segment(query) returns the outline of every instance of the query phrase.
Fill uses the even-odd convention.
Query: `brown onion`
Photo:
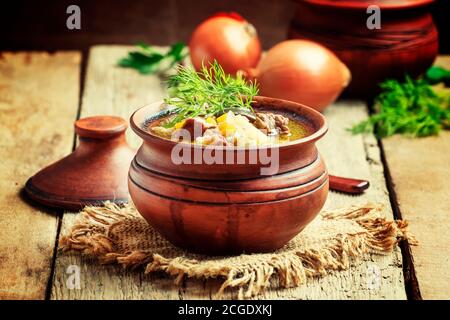
[[[200,70],[204,63],[206,66],[216,60],[220,63],[226,73],[235,74],[238,70],[251,67],[255,67],[259,61],[262,51],[260,42],[254,27],[242,17],[236,13],[218,13],[203,22],[194,30],[189,43],[191,61],[196,70]]]
[[[321,45],[311,41],[305,40],[288,40],[280,43],[270,49],[260,62],[256,69],[249,68],[243,70],[247,77],[258,80],[261,95],[270,97],[279,98],[301,103],[320,111],[336,100],[339,95],[348,84],[351,78],[350,72],[346,66],[339,60],[333,52]]]

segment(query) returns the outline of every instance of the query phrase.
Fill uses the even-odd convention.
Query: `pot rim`
[[[161,105],[165,102],[161,100],[143,106],[134,111],[130,118],[130,122],[132,130],[145,141],[149,141],[157,143],[164,143],[174,146],[181,143],[187,147],[197,149],[210,149],[230,151],[245,151],[271,149],[272,148],[277,147],[281,149],[283,148],[305,144],[316,141],[325,135],[328,130],[328,124],[326,118],[319,112],[314,109],[303,104],[286,100],[261,96],[255,96],[253,101],[261,104],[266,107],[270,107],[277,111],[277,107],[273,107],[273,103],[291,107],[285,109],[297,115],[307,119],[311,123],[319,128],[309,136],[280,144],[252,147],[220,146],[209,146],[177,142],[160,137],[150,133],[142,128],[142,123],[137,123],[137,115],[156,105]],[[145,121],[151,118],[152,113],[145,116]],[[301,109],[305,113],[299,113],[293,109]]]
[[[322,7],[342,9],[366,9],[370,5],[375,5],[379,6],[383,10],[393,10],[412,9],[425,6],[432,4],[436,0],[417,0],[409,1],[401,0],[393,1],[385,3],[381,1],[356,1],[348,0],[340,1],[318,0],[296,0],[296,2],[304,2],[309,4],[318,6]]]

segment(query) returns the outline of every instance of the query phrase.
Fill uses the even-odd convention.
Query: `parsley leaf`
[[[415,80],[407,76],[404,83],[396,80],[387,80],[380,84],[382,91],[376,99],[376,113],[371,116],[366,120],[353,126],[350,130],[353,134],[371,132],[375,128],[377,137],[386,137],[396,134],[404,134],[416,137],[420,137],[438,134],[442,128],[447,129],[449,125],[450,117],[450,94],[444,90],[440,92],[434,89],[429,83],[426,78]]]
[[[448,85],[449,85],[450,81],[450,70],[447,70],[441,67],[435,66],[434,66],[430,68],[426,71],[425,78],[426,79],[428,83],[433,84],[444,82]]]
[[[187,50],[185,44],[179,42],[172,45],[166,53],[162,53],[147,44],[143,43],[137,44],[137,50],[129,52],[127,57],[125,57],[119,60],[118,65],[122,67],[136,69],[139,73],[143,74],[162,73],[172,68],[176,64],[183,60],[187,55]]]

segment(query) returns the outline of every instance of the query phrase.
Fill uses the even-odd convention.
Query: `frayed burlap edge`
[[[175,277],[175,284],[180,284],[184,277],[200,279],[215,278],[225,279],[215,297],[220,298],[226,288],[239,288],[239,299],[254,297],[269,286],[271,277],[278,276],[280,287],[288,288],[298,286],[304,283],[308,277],[324,276],[333,271],[349,269],[351,258],[373,253],[383,255],[391,253],[395,245],[401,240],[408,240],[410,244],[416,245],[417,241],[407,233],[407,222],[402,220],[393,221],[379,216],[382,207],[371,204],[321,212],[322,219],[350,219],[358,223],[364,231],[357,234],[343,235],[328,244],[319,251],[313,249],[305,250],[296,250],[280,253],[276,252],[258,262],[224,265],[215,261],[200,261],[183,257],[169,258],[157,253],[146,250],[139,250],[123,253],[115,253],[113,240],[108,237],[109,228],[123,219],[134,218],[140,216],[132,205],[121,207],[108,202],[102,207],[85,207],[78,221],[71,229],[68,235],[61,238],[59,244],[62,251],[76,251],[88,256],[97,258],[102,264],[117,263],[128,268],[134,268],[145,265],[145,273],[161,271]]]

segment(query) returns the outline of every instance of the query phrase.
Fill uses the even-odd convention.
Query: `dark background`
[[[47,0],[35,1],[14,0],[0,2],[0,50],[42,50],[75,49],[85,50],[93,44],[132,44],[143,41],[153,44],[165,45],[178,41],[188,42],[191,33],[195,26],[210,15],[218,11],[235,11],[241,14],[256,27],[265,49],[286,38],[287,29],[296,7],[294,0],[201,0],[193,1],[171,0],[127,0],[123,1],[91,0]],[[432,7],[433,16],[440,32],[440,53],[450,53],[450,0],[438,0]],[[67,30],[66,25],[66,8],[71,4],[78,4],[81,9],[81,30]]]

